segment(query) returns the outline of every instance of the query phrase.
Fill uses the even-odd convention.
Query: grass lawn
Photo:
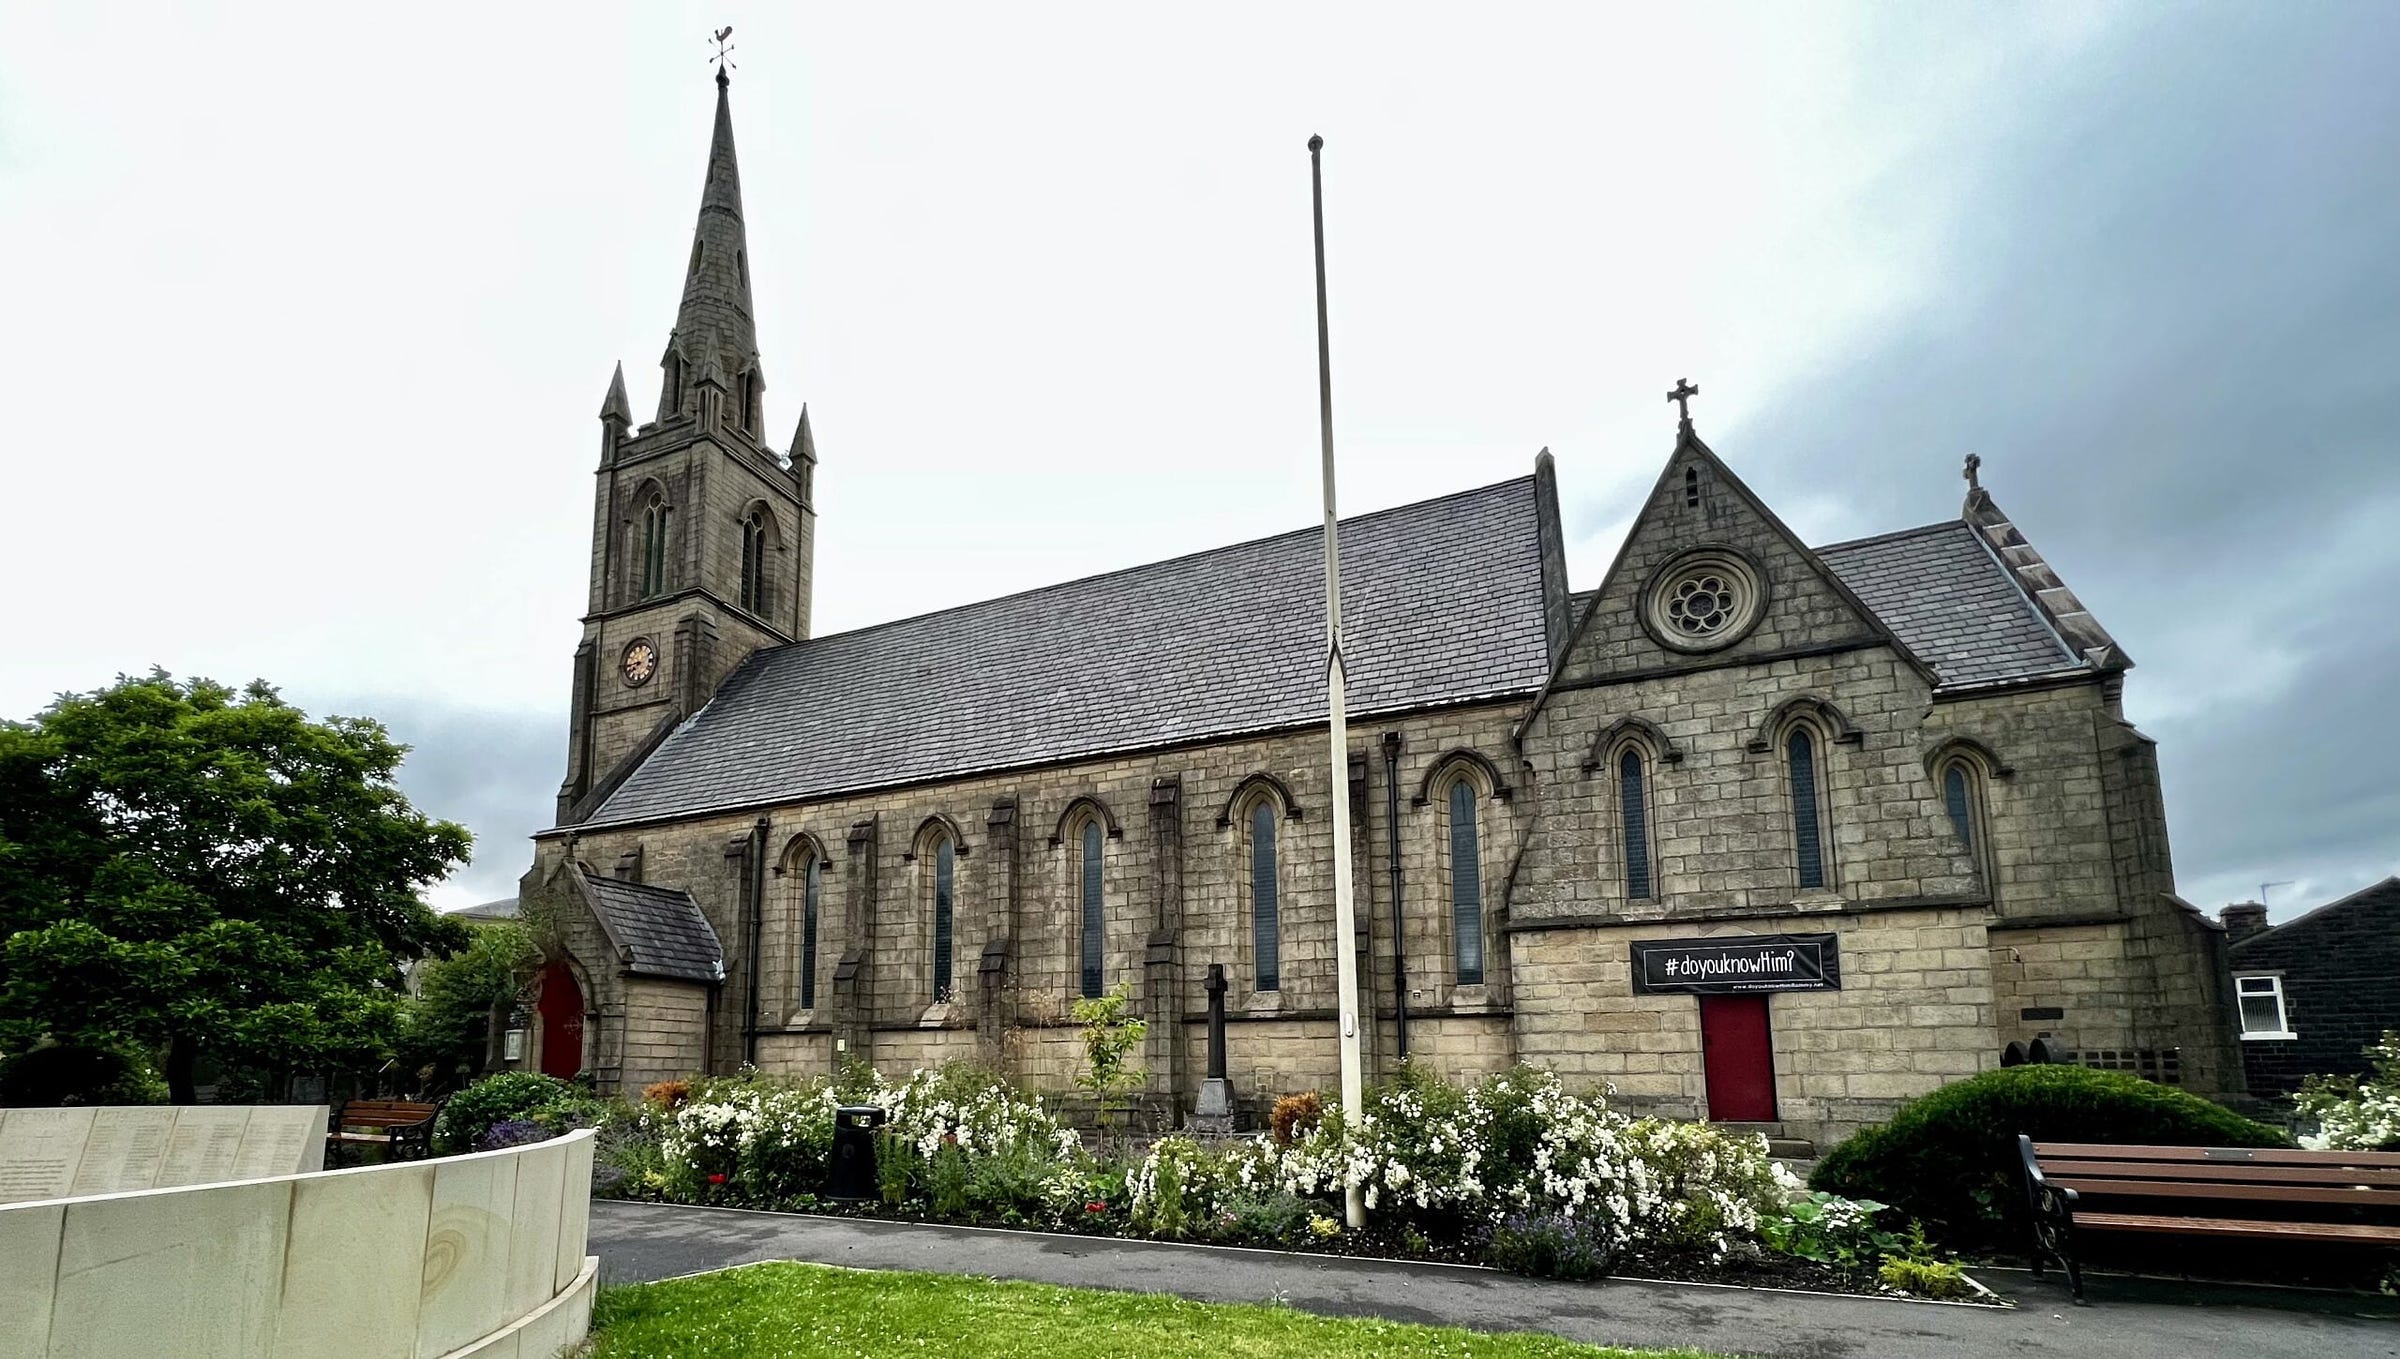
[[[596,1359],[887,1359],[902,1356],[1014,1359],[1127,1359],[1195,1355],[1236,1359],[1357,1359],[1471,1355],[1481,1359],[1708,1359],[1699,1352],[1603,1349],[1538,1334],[1495,1335],[1382,1321],[1327,1318],[1273,1306],[1206,1304],[1167,1297],[913,1273],[856,1271],[801,1263],[770,1263],[682,1279],[603,1289],[595,1308]]]

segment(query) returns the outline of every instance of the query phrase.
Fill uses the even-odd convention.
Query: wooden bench
[[[2193,1237],[2400,1247],[2400,1192],[2400,1153],[2034,1142],[2018,1136],[2033,1224],[2032,1273],[2041,1275],[2046,1255],[2063,1265],[2077,1303],[2085,1301],[2075,1236],[2082,1231],[2138,1232]],[[2110,1209],[2098,1212],[2083,1205],[2086,1198],[2104,1199]]]
[[[387,1160],[421,1159],[431,1155],[430,1141],[440,1104],[380,1099],[355,1099],[345,1102],[333,1114],[327,1140],[327,1161],[337,1165],[340,1149],[349,1146],[381,1146]]]

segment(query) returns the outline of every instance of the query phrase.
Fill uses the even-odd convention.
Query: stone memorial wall
[[[113,1106],[0,1110],[0,1204],[216,1183],[305,1172],[321,1167],[328,1112],[323,1105],[293,1106]]]
[[[0,1207],[0,1359],[247,1359],[338,1354],[348,1359],[551,1359],[580,1345],[587,1334],[598,1261],[586,1255],[593,1135],[580,1131],[557,1140],[472,1155],[199,1185],[38,1199]],[[321,1146],[322,1109],[218,1110],[186,1123],[183,1110],[12,1110],[4,1132],[20,1186],[108,1180],[176,1167],[212,1175],[293,1156],[292,1139]],[[145,1118],[101,1120],[106,1112],[145,1114]],[[226,1114],[252,1115],[240,1128]]]

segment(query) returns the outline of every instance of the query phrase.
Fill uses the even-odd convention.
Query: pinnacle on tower
[[[632,415],[624,381],[621,359],[616,365],[599,417],[604,421],[613,421],[629,427],[632,423]]]
[[[736,398],[727,412],[729,423],[751,426],[756,422],[758,394],[762,391],[746,257],[746,241],[739,175],[729,105],[729,82],[720,71],[713,132],[702,197],[676,321],[662,366],[666,371],[659,411],[660,420],[700,411],[699,381],[710,376]]]

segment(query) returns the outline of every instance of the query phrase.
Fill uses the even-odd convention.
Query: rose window
[[[1766,594],[1762,576],[1748,558],[1728,548],[1702,548],[1681,555],[1660,570],[1649,587],[1642,613],[1644,625],[1654,638],[1671,649],[1695,652],[1731,645],[1749,631],[1759,620]]]
[[[1718,632],[1733,618],[1736,603],[1735,596],[1727,581],[1719,573],[1684,578],[1673,586],[1665,603],[1665,611],[1676,628],[1687,636],[1700,637]]]

